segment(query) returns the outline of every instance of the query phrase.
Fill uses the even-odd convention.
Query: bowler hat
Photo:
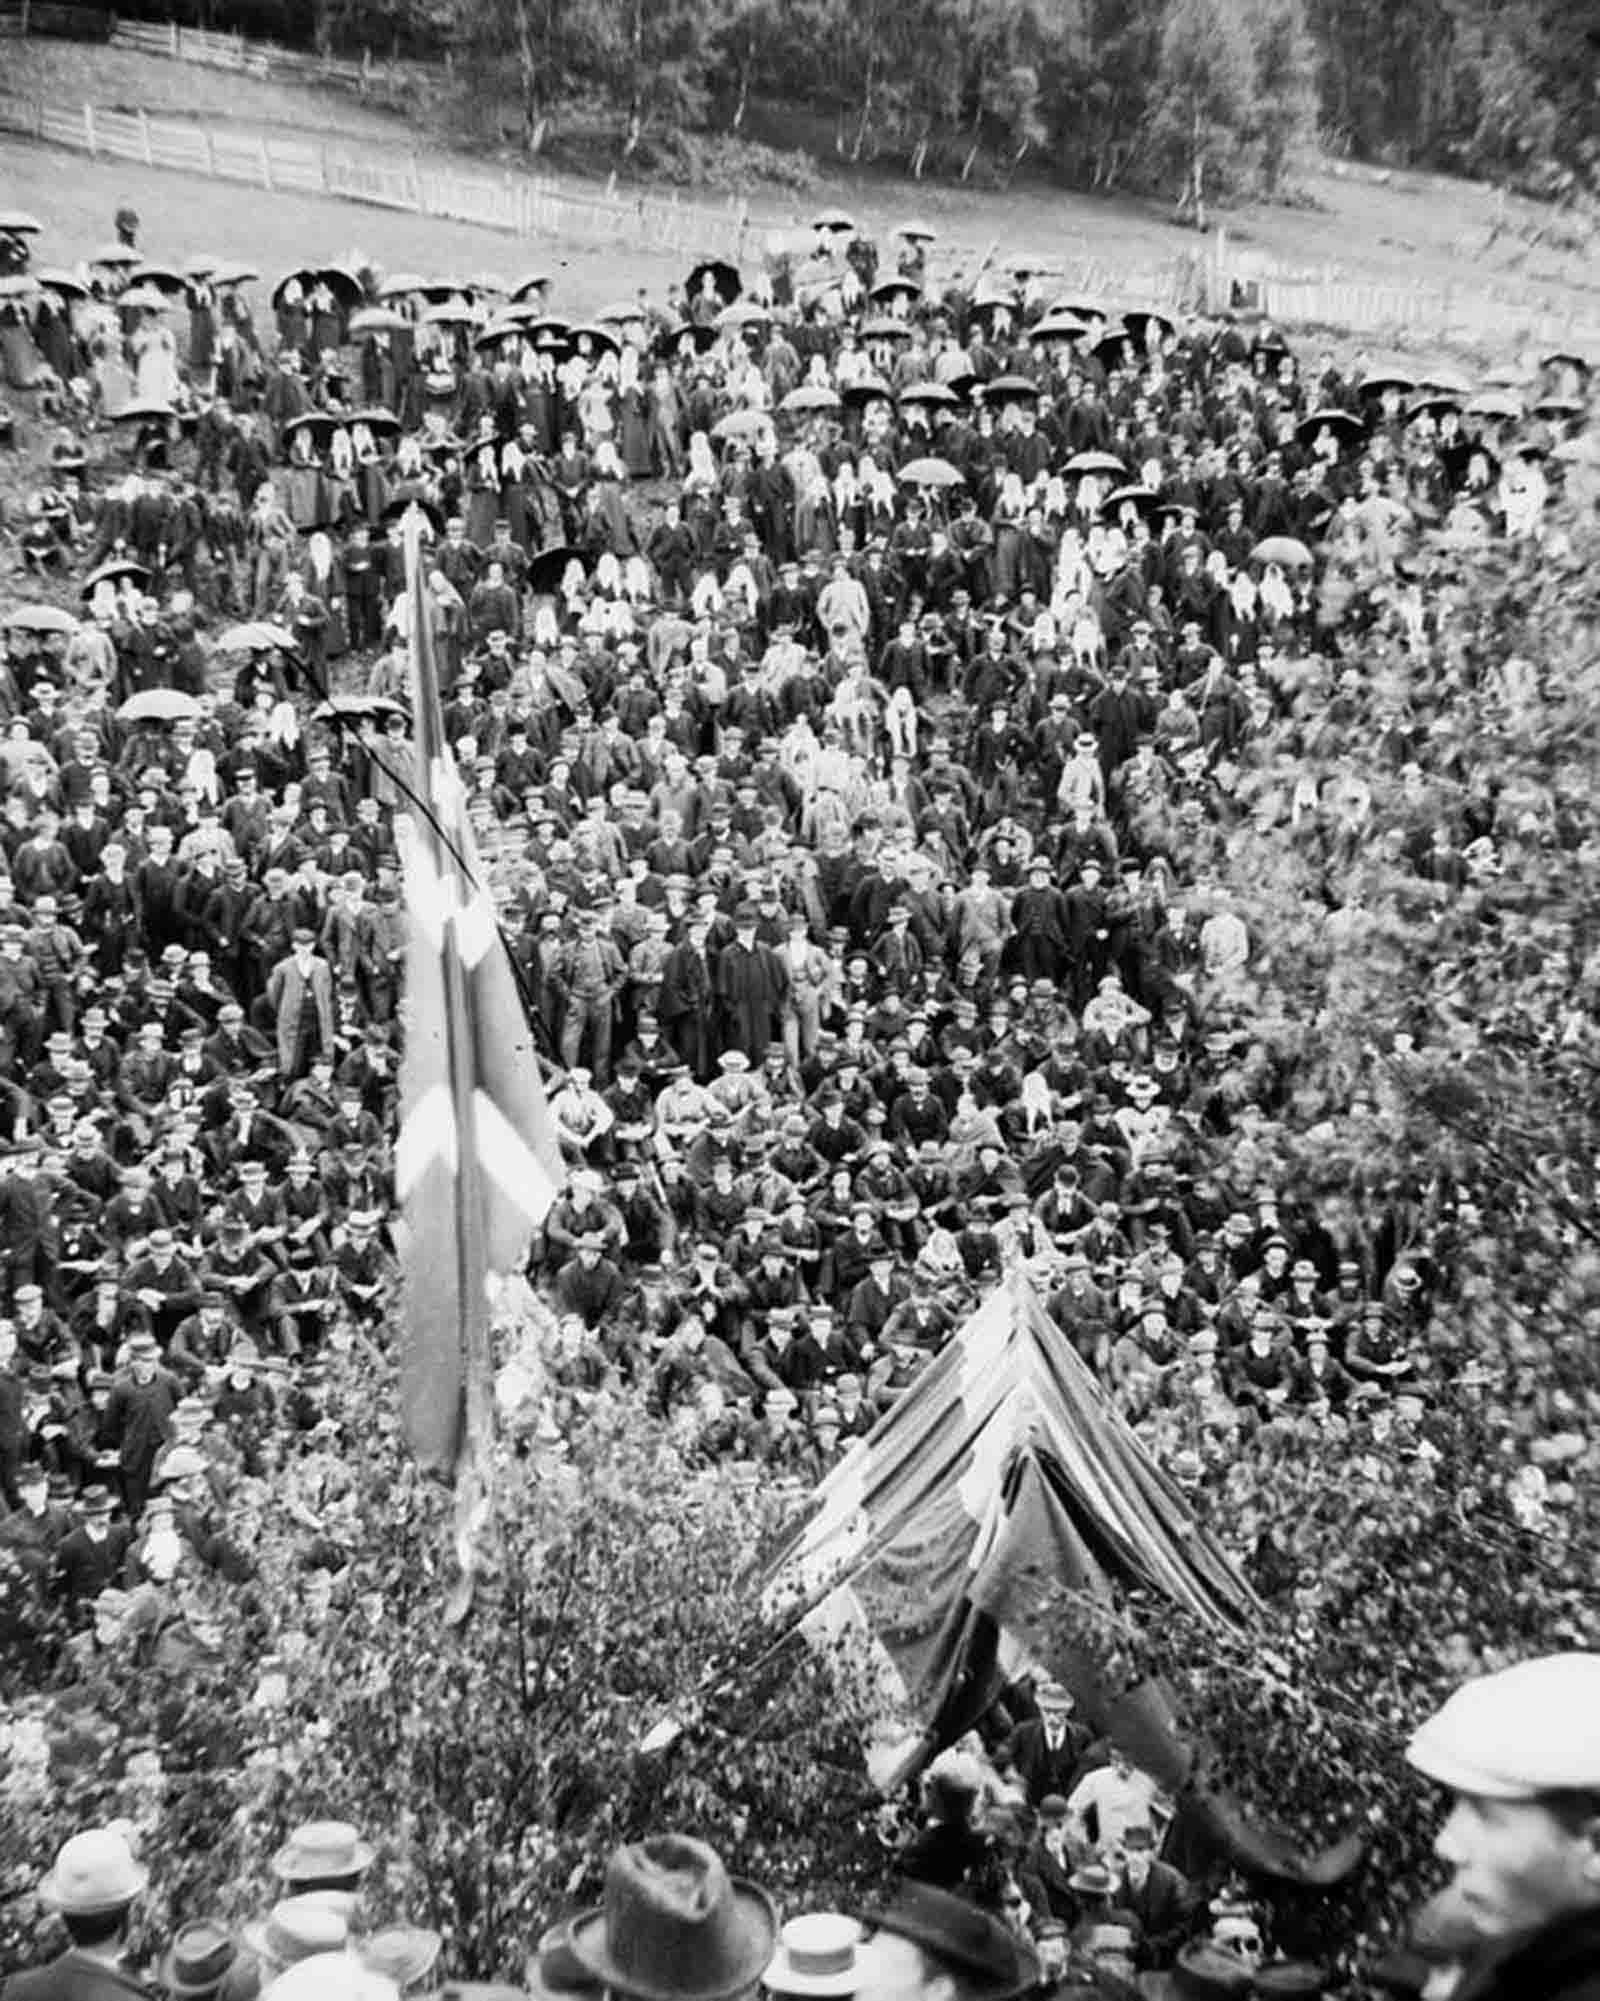
[[[176,1933],[161,1963],[159,1976],[162,1986],[172,1995],[197,1996],[211,1993],[219,1987],[238,1958],[238,1947],[226,1929],[215,1921],[203,1919],[185,1925]]]
[[[694,1837],[666,1834],[618,1848],[608,1864],[603,1905],[572,1920],[572,1949],[579,1962],[607,1989],[636,2001],[728,2001],[757,1982],[772,1959],[778,1926],[771,1898],[754,1883],[729,1877],[716,1851]]]
[[[1008,2001],[1033,1989],[1039,1982],[1039,1965],[1033,1953],[1015,1939],[999,1920],[952,1893],[915,1881],[902,1882],[885,1908],[864,1914],[869,1925],[917,1944],[946,1972],[961,1976],[962,1991],[985,2001]]]

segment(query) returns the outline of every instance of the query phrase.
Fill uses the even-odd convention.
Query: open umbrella
[[[930,242],[937,239],[938,231],[921,219],[913,219],[897,224],[893,232],[897,236],[913,242]]]
[[[841,392],[843,402],[850,408],[860,408],[871,402],[878,400],[893,401],[893,393],[888,383],[876,376],[869,376],[845,386]]]
[[[1132,336],[1126,328],[1119,325],[1113,325],[1105,330],[1089,349],[1106,367],[1118,367],[1126,360],[1129,349],[1134,345]]]
[[[685,288],[686,296],[692,300],[698,298],[705,288],[706,279],[710,279],[715,292],[725,305],[733,303],[743,292],[742,278],[738,267],[726,260],[712,258],[699,261],[689,272]]]
[[[813,231],[828,234],[853,234],[858,226],[855,219],[847,212],[839,208],[828,208],[820,212],[811,219],[809,226]]]
[[[130,286],[149,286],[160,292],[182,296],[187,290],[191,280],[184,273],[152,262],[142,262],[128,269],[127,279]]]
[[[301,267],[284,274],[273,287],[270,300],[275,308],[279,307],[291,286],[297,286],[302,297],[315,289],[319,282],[319,274],[314,268]]]
[[[125,405],[113,418],[114,424],[157,423],[171,421],[176,414],[172,406],[152,399],[136,399]]]
[[[526,329],[517,322],[498,319],[492,321],[474,336],[474,346],[478,349],[486,349],[498,346],[502,342],[514,339],[520,340],[526,337]]]
[[[370,431],[397,434],[401,428],[400,420],[392,411],[380,406],[373,406],[359,409],[350,416],[349,421],[351,429],[360,424]]]
[[[1461,400],[1471,395],[1474,386],[1459,369],[1449,363],[1433,361],[1419,368],[1416,377],[1416,387]]]
[[[119,242],[101,245],[84,260],[89,267],[122,268],[135,266],[142,261],[138,252]]]
[[[1251,560],[1266,565],[1276,565],[1282,568],[1308,568],[1314,560],[1311,552],[1299,538],[1283,535],[1267,537],[1251,550]]]
[[[1142,343],[1148,342],[1151,326],[1157,327],[1162,333],[1169,335],[1175,331],[1175,322],[1168,314],[1159,309],[1148,307],[1136,307],[1123,310],[1122,318],[1136,338]]]
[[[387,275],[377,286],[376,295],[381,301],[422,292],[428,281],[419,274],[404,271]]]
[[[1402,391],[1408,391],[1415,386],[1415,377],[1397,366],[1379,366],[1363,377],[1358,386],[1360,393],[1364,395],[1380,395],[1386,390],[1392,388]]]
[[[1092,295],[1065,295],[1050,301],[1049,312],[1054,315],[1068,315],[1086,322],[1097,319],[1103,322],[1113,322],[1117,316],[1109,302],[1100,296]]]
[[[1540,360],[1539,365],[1542,369],[1565,368],[1571,369],[1586,377],[1591,371],[1594,364],[1584,356],[1572,351],[1556,351],[1545,355]]]
[[[960,397],[950,385],[944,382],[928,381],[911,385],[901,391],[898,399],[901,405],[921,405],[927,407],[955,407],[960,403]]]
[[[170,297],[152,285],[131,286],[120,295],[117,301],[118,306],[130,310],[140,310],[159,312],[170,310],[173,302]]]
[[[452,303],[468,294],[471,289],[465,280],[449,275],[440,277],[419,280],[412,289],[427,302],[435,305]]]
[[[408,717],[409,712],[405,706],[392,698],[377,694],[355,692],[331,695],[313,711],[313,719],[324,719],[332,717],[392,716]]]
[[[675,355],[685,340],[690,342],[696,354],[704,354],[715,344],[716,334],[713,327],[684,322],[662,331],[656,342],[657,352],[666,357]]]
[[[1331,430],[1342,442],[1352,442],[1364,436],[1366,427],[1354,414],[1338,407],[1329,406],[1312,410],[1296,426],[1296,437],[1302,444],[1310,444],[1322,429]]]
[[[905,483],[924,487],[949,488],[965,483],[964,476],[958,468],[943,459],[935,457],[922,457],[910,461],[900,468],[898,477]]]
[[[352,338],[376,334],[402,331],[411,327],[413,323],[407,316],[389,307],[363,307],[350,315],[347,330]]]
[[[403,523],[412,509],[416,509],[435,537],[442,536],[445,531],[444,516],[436,504],[419,493],[402,493],[383,506],[379,520],[386,526],[392,523]]]
[[[1082,337],[1087,330],[1083,323],[1072,315],[1052,310],[1026,331],[1030,342],[1054,339],[1069,340]]]
[[[1097,450],[1087,450],[1075,454],[1067,460],[1063,469],[1067,473],[1075,476],[1088,474],[1121,476],[1126,472],[1122,462],[1111,454]]]
[[[101,564],[87,576],[81,588],[81,596],[88,600],[102,584],[118,585],[125,581],[148,582],[150,572],[146,567],[128,558],[112,558]]]
[[[342,308],[348,311],[362,305],[366,299],[365,287],[357,274],[341,265],[331,264],[317,268],[313,276],[331,292]]]
[[[1120,486],[1110,491],[1105,497],[1103,504],[1106,509],[1119,511],[1124,502],[1142,509],[1154,508],[1159,496],[1149,487],[1138,481]]]
[[[533,292],[546,290],[552,282],[552,274],[548,271],[536,269],[523,275],[511,286],[510,299],[520,302],[527,300]]]
[[[982,385],[982,391],[985,402],[990,403],[1037,399],[1041,393],[1040,385],[1031,379],[1022,375],[1010,374],[997,377]]]
[[[888,304],[899,298],[920,301],[923,296],[922,287],[908,277],[901,274],[893,274],[879,281],[871,288],[870,297],[875,303]]]
[[[860,329],[861,338],[865,340],[879,340],[897,342],[911,340],[914,330],[907,322],[880,316],[867,321]]]
[[[246,263],[231,261],[217,265],[211,274],[212,283],[216,286],[228,287],[256,281],[260,276],[258,269]]]
[[[449,326],[461,326],[473,323],[476,316],[472,307],[463,303],[440,302],[426,306],[418,317],[418,324]]]
[[[0,617],[0,625],[15,630],[52,634],[72,634],[78,629],[78,621],[68,613],[51,605],[37,604],[18,607]]]
[[[613,355],[620,353],[620,343],[611,329],[592,323],[583,323],[572,326],[566,337],[571,343],[575,351],[581,351],[581,344],[587,342],[592,349]]]
[[[814,384],[803,384],[786,394],[778,407],[783,414],[805,414],[837,410],[840,406],[840,400],[836,392],[828,386]]]
[[[558,546],[540,552],[530,559],[527,574],[528,587],[535,595],[552,595],[558,592],[570,566],[575,563],[588,575],[589,560],[580,550],[565,546]]]
[[[593,319],[597,324],[608,327],[623,327],[635,322],[643,321],[648,317],[645,311],[638,303],[617,300],[593,314]]]
[[[0,303],[19,301],[35,297],[41,289],[40,279],[31,274],[17,273],[0,277]]]
[[[40,221],[29,213],[15,209],[0,210],[0,233],[12,235],[41,234],[43,226]]]
[[[302,432],[309,433],[319,448],[326,445],[342,420],[325,411],[309,411],[289,420],[284,426],[282,434],[285,440]]]
[[[495,317],[502,322],[512,322],[521,326],[529,337],[536,340],[542,337],[566,338],[572,324],[562,317],[549,314],[538,302],[528,301],[503,307]]]
[[[509,285],[501,274],[485,271],[480,271],[471,275],[468,281],[468,287],[475,295],[486,296],[509,296]]]
[[[1460,395],[1452,393],[1423,391],[1413,398],[1408,405],[1406,413],[1408,420],[1424,416],[1436,418],[1448,411],[1460,411],[1464,400]]]
[[[172,688],[150,688],[138,692],[126,700],[117,711],[118,719],[127,722],[173,722],[197,719],[201,713],[200,703],[192,696]]]
[[[1518,421],[1524,414],[1524,406],[1521,397],[1508,388],[1491,388],[1480,392],[1469,400],[1463,408],[1466,415],[1502,421]]]
[[[751,301],[741,299],[723,307],[717,314],[714,324],[720,330],[762,326],[768,323],[770,315],[765,308]]]
[[[260,652],[276,650],[292,650],[296,644],[294,635],[285,628],[266,621],[250,621],[236,625],[223,634],[216,643],[218,650],[224,652]]]
[[[65,297],[88,297],[89,287],[82,279],[69,271],[53,267],[42,270],[36,274],[37,281],[41,287],[59,293]]]
[[[711,437],[719,441],[729,441],[754,438],[769,427],[770,419],[766,411],[738,409],[721,418],[712,428]]]

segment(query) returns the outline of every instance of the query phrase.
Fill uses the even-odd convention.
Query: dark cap
[[[1038,1961],[1032,1952],[1018,1942],[998,1919],[948,1892],[914,1880],[900,1884],[885,1909],[864,1914],[867,1922],[879,1930],[911,1940],[933,1959],[941,1971],[962,1977],[963,1990],[986,2001],[1005,2001],[1034,1989],[1040,1978]]]

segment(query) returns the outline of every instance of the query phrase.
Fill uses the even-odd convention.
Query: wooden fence
[[[134,52],[248,75],[257,79],[317,84],[370,96],[395,97],[407,86],[432,74],[422,64],[376,61],[368,49],[359,60],[323,56],[232,33],[217,33],[179,26],[118,20],[111,32],[111,46]]]
[[[0,129],[100,157],[249,185],[269,191],[326,196],[460,222],[524,238],[562,237],[662,250],[686,257],[717,256],[737,261],[747,253],[751,222],[746,205],[734,199],[718,207],[659,197],[576,193],[527,176],[461,173],[363,150],[132,113],[110,111],[90,104],[66,107],[0,93]]]

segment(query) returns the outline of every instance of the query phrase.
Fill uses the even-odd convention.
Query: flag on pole
[[[472,1537],[486,1508],[493,1415],[489,1280],[520,1268],[530,1239],[562,1187],[564,1172],[529,1027],[472,839],[463,784],[444,734],[421,545],[422,515],[413,509],[404,530],[415,758],[409,830],[401,830],[408,926],[405,1035],[395,1181],[405,1217],[402,1415],[407,1441],[420,1466],[457,1482],[458,1556],[470,1581]]]

